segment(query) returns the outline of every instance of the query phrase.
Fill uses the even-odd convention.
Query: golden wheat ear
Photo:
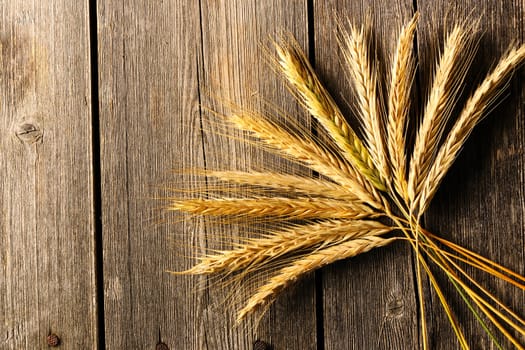
[[[310,253],[294,260],[287,266],[280,270],[261,287],[257,291],[247,302],[244,308],[239,311],[237,319],[239,322],[252,312],[270,305],[281,291],[307,273],[332,263],[339,260],[346,259],[388,244],[398,238],[384,238],[376,236],[364,236],[359,238],[354,239]]]
[[[282,156],[293,161],[298,162],[323,175],[331,179],[353,193],[362,202],[364,202],[375,208],[381,209],[383,206],[381,198],[375,190],[357,174],[350,164],[338,155],[329,150],[323,145],[316,142],[308,135],[298,135],[286,130],[282,127],[275,123],[254,112],[245,111],[240,113],[229,116],[227,120],[240,130],[245,131]]]
[[[429,173],[425,180],[420,194],[418,200],[419,212],[424,212],[427,208],[437,189],[443,178],[456,158],[463,145],[475,126],[479,123],[483,116],[485,111],[490,108],[501,93],[510,76],[516,67],[524,62],[525,58],[525,44],[518,47],[512,47],[491,72],[487,76],[467,101],[458,119],[447,137],[430,169]]]
[[[359,198],[345,187],[333,182],[304,176],[278,173],[276,172],[264,172],[250,171],[252,172],[234,171],[203,170],[198,174],[215,178],[222,181],[253,187],[264,193],[266,188],[271,189],[280,193],[284,193],[313,197],[331,198],[346,201],[359,201]]]
[[[365,140],[369,150],[372,159],[380,175],[384,184],[389,177],[389,164],[385,138],[384,121],[384,112],[381,107],[379,81],[379,70],[376,62],[371,62],[369,55],[369,33],[362,27],[359,29],[351,24],[347,31],[339,19],[337,37],[340,49],[344,59],[346,72],[350,82],[354,89],[360,113],[360,120]]]
[[[283,197],[261,197],[257,196],[252,198],[232,198],[196,199],[172,199],[166,209],[172,211],[177,211],[207,216],[239,218],[267,218],[269,221],[274,220],[282,220],[329,219],[333,218],[360,219],[365,218],[376,217],[379,215],[369,207],[352,201],[341,201],[325,198],[318,198],[314,200],[307,197],[289,198]]]
[[[415,200],[422,189],[423,183],[427,176],[437,151],[436,151],[444,129],[454,107],[475,52],[477,41],[473,40],[473,27],[464,27],[457,24],[447,37],[438,65],[435,70],[434,77],[424,111],[423,117],[417,133],[414,148],[410,162],[407,192],[411,208],[414,211]]]
[[[258,238],[244,239],[236,249],[226,250],[199,258],[199,262],[190,269],[180,274],[208,274],[221,273],[228,274],[234,271],[243,271],[243,273],[254,271],[259,271],[272,262],[287,255],[308,252],[314,249],[365,236],[378,236],[390,232],[393,228],[372,220],[325,220],[319,222],[291,225],[278,230],[272,230]]]
[[[410,94],[412,85],[415,77],[416,63],[413,46],[419,13],[416,12],[412,18],[401,30],[393,56],[393,62],[391,70],[391,80],[388,92],[387,143],[388,153],[390,157],[390,162],[393,186],[396,192],[406,201],[408,201],[406,171],[406,132],[408,115],[410,111]]]
[[[359,178],[363,175],[377,189],[384,191],[386,187],[367,150],[346,120],[330,95],[322,85],[305,55],[291,35],[274,44],[277,54],[277,66],[279,70],[289,84],[292,92],[310,114],[320,123],[337,146],[346,160],[352,164],[355,170],[350,176]]]

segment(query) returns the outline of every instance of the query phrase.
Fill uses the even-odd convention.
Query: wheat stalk
[[[446,123],[451,113],[474,53],[473,44],[470,30],[457,25],[448,36],[436,70],[421,124],[418,130],[410,163],[407,193],[410,201],[414,206],[416,196],[421,190],[424,181],[433,162],[438,144]]]
[[[192,199],[173,199],[166,209],[173,211],[181,211],[193,214],[212,216],[255,217],[291,218],[296,220],[317,218],[324,219],[338,218],[357,219],[376,217],[379,215],[370,208],[361,204],[352,202],[334,200],[325,198],[318,198],[314,200],[310,198],[299,198],[260,197],[256,198],[240,198]]]
[[[253,135],[272,148],[288,156],[292,160],[299,161],[306,165],[311,169],[333,180],[343,186],[353,193],[362,201],[376,208],[382,208],[381,198],[374,189],[364,185],[357,177],[352,176],[355,172],[350,165],[335,154],[329,151],[323,146],[318,144],[306,135],[298,136],[286,131],[274,123],[252,112],[246,112],[241,114],[236,114],[229,117],[228,120],[239,129],[247,132]]]
[[[372,249],[386,245],[397,239],[395,238],[385,238],[374,236],[365,236],[340,243],[340,244],[325,248],[304,256],[293,261],[290,265],[283,268],[264,285],[258,289],[256,293],[249,299],[244,307],[239,311],[237,319],[239,322],[243,319],[250,313],[257,309],[269,304],[275,299],[279,292],[305,274],[332,263],[336,261],[349,258],[368,251]]]
[[[281,44],[276,43],[275,47],[279,58],[278,63],[281,71],[291,85],[296,89],[299,99],[307,110],[312,114],[326,130],[330,136],[341,150],[344,156],[355,168],[359,172],[353,176],[364,175],[378,190],[386,190],[385,185],[373,163],[368,151],[342,115],[332,98],[320,82],[307,59],[294,40],[289,40],[289,42]]]
[[[387,132],[388,138],[387,146],[390,157],[391,171],[394,188],[401,196],[404,200],[408,200],[406,173],[406,157],[405,144],[407,121],[410,108],[410,91],[414,78],[416,65],[414,55],[412,51],[415,32],[417,27],[418,13],[416,13],[411,20],[402,29],[398,39],[393,60],[391,76],[391,81],[389,90],[388,107]]]
[[[467,101],[458,119],[447,137],[438,154],[426,178],[418,199],[419,211],[424,212],[427,208],[437,189],[443,178],[456,158],[461,148],[473,129],[482,118],[485,112],[492,104],[497,96],[501,93],[500,88],[504,85],[515,68],[525,60],[525,45],[509,49],[507,54],[487,76],[471,97]]]
[[[259,269],[265,264],[287,254],[298,251],[302,251],[317,246],[333,245],[339,242],[364,236],[377,236],[390,232],[393,228],[376,221],[366,220],[326,220],[321,222],[303,225],[294,225],[285,229],[273,231],[260,238],[245,240],[237,249],[220,251],[215,254],[210,254],[200,258],[198,263],[188,270],[180,274],[210,274],[222,272],[228,273],[251,267]]]
[[[227,171],[205,170],[200,174],[217,178],[224,181],[245,185],[276,189],[284,193],[296,193],[305,196],[333,198],[338,200],[359,201],[359,198],[345,187],[329,181],[316,179],[310,177],[285,174],[274,172],[259,172],[253,171],[249,173],[242,171]]]
[[[387,129],[387,142],[392,170],[392,186],[406,203],[409,199],[408,190],[408,186],[406,178],[406,156],[405,145],[406,134],[407,118],[410,106],[410,90],[415,74],[415,60],[412,52],[413,42],[417,24],[418,14],[416,12],[410,22],[405,25],[401,31],[398,41],[393,62],[391,76],[391,83],[389,91]],[[423,338],[423,348],[426,349],[426,325],[424,305],[424,299],[420,297],[421,326]],[[415,255],[416,254],[417,273],[416,277],[419,294],[423,296],[420,264],[419,257],[419,247],[416,243]]]
[[[363,28],[359,30],[351,24],[349,32],[341,29],[342,25],[339,25],[339,33],[338,40],[340,48],[346,63],[346,70],[354,87],[361,113],[360,119],[363,129],[366,142],[372,159],[379,172],[383,184],[389,176],[389,165],[384,138],[382,115],[378,99],[378,70],[375,64],[371,64],[368,53],[368,42]]]

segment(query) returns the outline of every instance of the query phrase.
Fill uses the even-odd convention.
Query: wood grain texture
[[[175,279],[164,271],[180,269],[179,257],[174,254],[170,242],[170,230],[181,230],[191,238],[200,228],[182,224],[172,228],[161,221],[159,209],[161,204],[153,199],[158,193],[157,186],[166,186],[173,166],[203,166],[202,144],[199,120],[197,58],[200,51],[199,7],[196,1],[145,2],[141,1],[107,1],[98,3],[98,33],[100,109],[102,200],[105,321],[105,336],[107,349],[141,349],[154,348],[160,341],[173,348],[195,349],[204,348],[199,337],[205,330],[201,315],[205,302],[195,290],[192,279]]]
[[[524,170],[524,91],[522,82],[525,75],[521,68],[516,73],[500,105],[487,118],[475,131],[446,178],[425,217],[425,224],[431,231],[504,265],[523,275],[525,271]],[[484,33],[481,37],[479,49],[465,85],[465,93],[470,92],[504,53],[511,42],[524,42],[524,10],[522,2],[476,1],[465,1],[452,5],[447,1],[432,1],[418,0],[418,8],[422,13],[418,30],[420,77],[423,87],[428,84],[431,69],[432,53],[437,45],[435,37],[441,37],[446,32],[444,22],[452,23],[469,17],[473,20],[481,17],[480,30]],[[440,276],[440,283],[448,296],[469,341],[473,349],[496,349],[445,276]],[[459,347],[452,330],[434,293],[432,293],[427,317],[431,320],[430,349],[449,349]],[[525,316],[525,296],[523,292],[503,282],[495,280],[478,271],[467,269],[485,286],[520,315]],[[513,348],[512,344],[502,341],[503,348]],[[524,337],[518,338],[525,345]]]
[[[205,233],[215,228],[204,227],[200,220],[185,220],[181,222],[180,217],[164,216],[152,209],[160,204],[147,198],[167,194],[154,188],[179,180],[179,185],[196,180],[189,176],[176,176],[168,172],[173,168],[182,169],[207,166],[227,168],[234,164],[261,166],[261,159],[233,148],[232,143],[213,134],[214,124],[200,119],[198,82],[200,81],[203,106],[220,109],[207,98],[205,94],[215,94],[236,102],[246,102],[252,92],[269,93],[269,100],[285,96],[284,89],[265,77],[269,70],[260,70],[262,60],[258,45],[278,27],[286,28],[300,35],[304,46],[306,34],[306,4],[298,1],[288,5],[251,2],[173,1],[149,6],[140,1],[109,1],[98,6],[101,115],[101,139],[104,252],[104,280],[106,343],[108,348],[148,348],[161,341],[171,348],[196,349],[250,349],[255,338],[261,338],[281,348],[315,349],[315,319],[313,283],[288,299],[281,313],[272,312],[257,329],[252,323],[235,327],[232,314],[224,309],[225,293],[199,289],[206,279],[169,276],[164,270],[182,270],[189,267],[192,261],[183,257],[193,256],[206,245]],[[224,229],[212,232],[218,236],[235,234]],[[300,320],[304,327],[295,327]]]
[[[62,349],[97,349],[101,333],[108,349],[150,349],[162,342],[172,349],[251,349],[258,338],[280,349],[414,349],[421,345],[413,257],[408,246],[398,243],[334,265],[309,276],[285,292],[258,325],[252,319],[237,328],[225,301],[229,292],[200,277],[173,277],[164,271],[190,268],[194,254],[214,245],[212,235],[235,237],[243,232],[206,222],[162,214],[157,197],[169,194],[165,187],[174,184],[195,188],[197,178],[187,174],[174,175],[170,169],[206,168],[215,169],[278,169],[293,172],[304,170],[221,134],[216,121],[205,109],[228,112],[213,96],[244,105],[265,106],[253,96],[259,95],[287,112],[293,121],[309,125],[310,121],[265,62],[262,46],[283,29],[292,32],[306,52],[314,52],[316,70],[354,125],[351,90],[344,77],[334,33],[336,13],[360,25],[367,16],[374,19],[374,34],[384,62],[401,26],[417,8],[421,13],[417,39],[419,100],[424,100],[438,41],[442,39],[446,23],[482,15],[480,49],[464,90],[473,88],[513,40],[524,42],[524,12],[522,1],[464,1],[454,6],[445,1],[411,0],[390,2],[355,0],[306,1],[256,1],[174,0],[149,2],[117,0],[97,1],[100,122],[100,165],[102,199],[103,293],[105,329],[97,329],[97,311],[92,136],[90,34],[89,1],[43,3],[0,0],[0,309],[0,349],[47,349],[46,337],[50,332],[59,335]],[[525,125],[523,79],[525,75],[523,68],[512,81],[507,98],[474,133],[425,215],[425,227],[525,275]],[[458,344],[434,292],[425,293],[431,349],[455,349]],[[495,349],[444,276],[437,274],[473,349]],[[471,272],[521,315],[525,315],[525,293],[475,271]]]
[[[287,92],[283,82],[270,68],[264,56],[264,49],[269,49],[269,41],[282,31],[291,32],[307,52],[307,1],[225,1],[219,2],[211,0],[201,2],[202,12],[202,99],[203,105],[223,113],[229,113],[224,107],[205,92],[209,90],[221,99],[245,106],[250,104],[257,108],[266,109],[256,100],[258,96],[285,111],[292,120],[287,122],[304,124],[308,122],[307,116],[298,106],[291,94]],[[229,291],[210,290],[208,294],[209,305],[208,309],[209,327],[207,334],[209,348],[250,349],[254,340],[261,339],[271,344],[277,349],[316,349],[315,285],[312,275],[282,296],[257,327],[249,322],[240,329],[232,329],[231,318],[224,320],[224,311],[220,306],[221,300],[228,296]],[[245,144],[217,134],[217,120],[206,114],[203,118],[203,127],[205,132],[204,147],[206,166],[211,169],[277,169],[294,173],[302,170]],[[220,236],[234,237],[243,233],[227,226],[217,232]],[[206,229],[215,235],[216,226],[212,225]],[[231,329],[224,339],[224,329]],[[212,326],[223,323],[222,327]]]
[[[48,349],[46,338],[50,332],[59,336],[62,349],[97,349],[94,234],[90,68],[88,1],[58,1],[43,3],[22,0],[0,2],[0,281],[0,349]]]
[[[305,113],[299,109],[292,96],[286,90],[283,82],[268,66],[262,47],[269,48],[269,41],[282,31],[291,32],[307,52],[307,1],[284,2],[280,1],[202,1],[202,40],[203,44],[202,77],[202,86],[220,98],[245,106],[250,104],[257,108],[266,109],[257,102],[257,95],[282,109],[292,118],[291,122],[303,124],[308,122]],[[257,327],[248,324],[244,333],[235,328],[224,340],[224,329],[232,329],[232,322],[224,323],[224,310],[216,307],[227,294],[211,290],[208,294],[210,304],[208,316],[216,318],[210,324],[224,324],[223,327],[210,327],[207,333],[210,348],[250,349],[255,339],[261,339],[271,344],[277,349],[316,349],[316,323],[313,275],[282,296]],[[277,169],[294,172],[300,170],[261,151],[217,134],[216,128],[217,120],[204,115],[203,125],[205,131],[204,150],[207,167],[211,169]],[[217,101],[203,93],[202,98],[203,104],[223,113],[229,113]],[[222,228],[219,232],[231,237],[241,234],[230,227]],[[207,230],[215,233],[216,227],[210,226]]]
[[[410,248],[403,244],[395,244],[334,265],[323,270],[323,297],[324,349],[414,349],[419,347],[416,291]],[[351,120],[353,125],[358,125],[348,105],[354,103],[351,88],[346,80],[335,35],[336,27],[334,17],[335,13],[357,25],[361,25],[367,17],[373,19],[373,35],[378,43],[371,46],[378,47],[380,54],[377,58],[385,62],[389,52],[395,44],[397,35],[402,24],[411,18],[413,11],[411,1],[397,1],[387,6],[381,1],[317,1],[314,6],[315,60],[317,70],[321,73],[322,79]],[[383,69],[389,68],[383,64]]]

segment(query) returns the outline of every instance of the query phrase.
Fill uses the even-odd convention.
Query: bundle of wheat
[[[501,347],[493,331],[498,329],[515,347],[522,348],[507,328],[525,335],[525,321],[502,303],[459,265],[460,261],[497,277],[521,289],[525,289],[525,278],[493,262],[427,231],[420,224],[420,219],[470,133],[500,93],[515,67],[525,59],[525,46],[512,46],[469,98],[449,131],[445,128],[455,107],[476,47],[475,26],[455,25],[447,36],[439,58],[421,119],[413,145],[407,145],[407,127],[410,110],[410,94],[416,69],[413,45],[418,17],[417,13],[401,30],[393,56],[387,98],[383,102],[379,88],[379,67],[369,59],[369,45],[366,30],[339,22],[338,37],[349,79],[355,91],[363,140],[352,129],[333,99],[322,85],[305,55],[291,36],[285,36],[274,43],[275,51],[274,63],[298,101],[320,124],[326,137],[309,133],[306,129],[298,132],[252,110],[241,109],[225,118],[235,128],[245,133],[250,140],[279,156],[303,165],[322,176],[317,178],[267,171],[252,172],[217,170],[200,170],[197,174],[220,182],[245,186],[251,189],[245,196],[223,190],[213,196],[190,198],[172,197],[167,209],[202,215],[224,217],[229,220],[244,219],[279,221],[280,225],[269,229],[262,235],[231,243],[231,249],[214,251],[201,257],[195,266],[180,274],[225,274],[256,272],[267,266],[274,266],[273,273],[253,294],[238,313],[239,321],[255,310],[265,310],[282,290],[304,274],[341,259],[345,259],[398,240],[405,240],[413,247],[416,256],[419,294],[422,294],[421,269],[426,273],[442,304],[462,348],[468,349],[468,343],[429,266],[430,261],[444,272],[466,304],[497,347]],[[427,348],[424,298],[420,298],[423,344]],[[201,190],[209,195],[208,187]]]

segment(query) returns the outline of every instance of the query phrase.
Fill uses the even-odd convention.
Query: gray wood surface
[[[192,220],[177,224],[180,218],[170,217],[159,219],[169,221],[172,225],[158,225],[151,219],[159,216],[159,212],[150,209],[159,205],[150,199],[153,195],[163,195],[154,188],[176,180],[169,171],[208,166],[214,168],[261,166],[263,160],[236,148],[230,141],[215,134],[214,123],[204,117],[202,121],[199,108],[200,96],[205,107],[215,107],[207,96],[213,93],[234,102],[246,104],[253,93],[271,92],[267,97],[273,100],[291,100],[282,87],[262,77],[271,70],[264,66],[259,44],[266,40],[276,27],[297,33],[306,47],[306,3],[297,1],[291,5],[248,2],[202,2],[199,7],[195,1],[148,7],[139,2],[113,2],[102,3],[98,8],[101,111],[102,196],[103,202],[104,264],[106,344],[109,348],[146,348],[161,341],[171,347],[188,349],[249,348],[258,337],[284,348],[313,349],[316,345],[313,284],[308,285],[282,305],[287,312],[270,313],[257,330],[254,326],[236,327],[230,314],[225,312],[223,304],[228,292],[211,290],[200,290],[196,278],[171,276],[163,271],[187,269],[192,261],[183,257],[192,255],[204,244],[206,231],[215,230]],[[169,239],[191,241],[182,251],[169,246]],[[235,232],[215,232],[219,236]],[[300,320],[304,327],[295,327]]]
[[[0,1],[0,224],[0,349],[48,349],[46,337],[51,333],[59,336],[62,349],[95,349],[98,340],[95,278],[91,106],[91,91],[88,1],[59,1],[38,3],[23,0],[19,1]]]
[[[524,41],[524,10],[521,1],[465,1],[452,4],[445,0],[389,1],[342,0],[246,1],[184,0],[154,1],[128,0],[35,2],[0,0],[0,349],[47,349],[46,336],[57,333],[63,349],[176,349],[251,349],[256,338],[272,344],[274,349],[419,349],[421,335],[413,253],[406,244],[398,243],[328,267],[301,280],[282,295],[258,324],[255,318],[236,327],[230,299],[231,286],[222,289],[206,278],[170,275],[166,271],[190,268],[195,254],[216,246],[223,236],[236,237],[243,231],[207,221],[163,213],[158,197],[170,196],[170,187],[197,188],[203,181],[180,169],[278,169],[293,172],[306,171],[225,135],[208,108],[223,114],[229,111],[213,97],[239,104],[265,108],[258,95],[285,111],[293,121],[310,126],[310,120],[266,62],[263,51],[282,30],[291,32],[313,60],[322,80],[353,123],[352,92],[344,76],[335,35],[335,13],[358,24],[371,17],[381,61],[385,62],[400,27],[418,9],[421,13],[416,42],[419,72],[416,82],[415,113],[424,100],[438,40],[444,35],[443,23],[481,16],[480,48],[464,89],[469,92],[513,41]],[[508,96],[474,132],[424,218],[426,228],[525,275],[524,105],[523,68],[511,82]],[[430,349],[454,349],[459,346],[436,296],[425,280]],[[494,348],[444,275],[436,274],[474,350]],[[475,271],[470,271],[523,317],[525,293]],[[98,81],[92,82],[90,45],[97,39]],[[97,87],[99,106],[92,111],[91,83]],[[101,231],[96,230],[94,209],[101,207]],[[90,17],[88,4],[97,8]]]
[[[205,347],[198,336],[204,329],[205,321],[200,317],[205,301],[196,293],[193,279],[175,279],[164,271],[178,268],[180,258],[174,255],[169,243],[169,226],[159,223],[159,202],[155,201],[156,188],[165,182],[173,165],[202,166],[203,162],[198,103],[198,83],[197,56],[200,50],[199,5],[196,1],[176,2],[126,1],[100,1],[97,8],[100,108],[102,205],[104,282],[105,341],[107,349],[153,349],[160,341],[174,348],[196,349]],[[190,237],[200,230],[199,226],[179,226]]]

